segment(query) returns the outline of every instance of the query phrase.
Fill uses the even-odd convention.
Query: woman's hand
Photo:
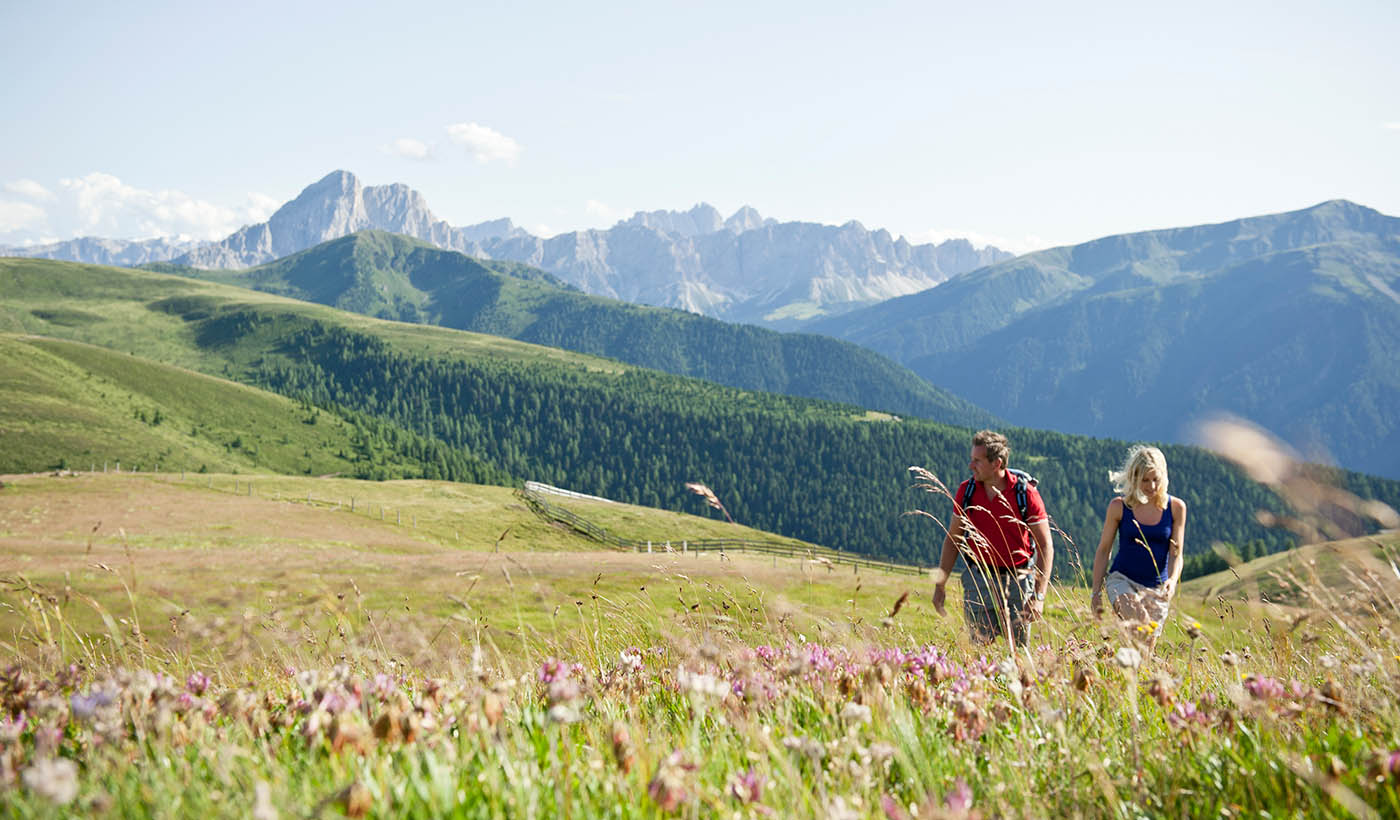
[[[1095,618],[1098,619],[1102,617],[1103,611],[1102,591],[1099,588],[1093,591],[1091,599],[1091,609]]]

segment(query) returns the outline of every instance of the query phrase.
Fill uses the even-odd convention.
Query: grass
[[[1157,654],[1137,664],[1121,651],[1132,638],[1088,618],[1084,590],[1057,588],[1035,646],[1017,654],[967,645],[958,615],[932,616],[925,581],[880,573],[831,574],[803,561],[607,552],[532,517],[506,490],[459,485],[256,477],[251,497],[244,476],[122,476],[7,477],[0,493],[0,625],[11,665],[0,677],[0,803],[9,816],[103,816],[685,817],[1176,816],[1396,816],[1400,717],[1393,682],[1400,674],[1394,635],[1348,611],[1344,587],[1311,591],[1331,605],[1326,617],[1300,622],[1243,606],[1221,619],[1185,595]],[[628,510],[617,521],[668,528],[686,520]],[[1376,596],[1393,624],[1398,583],[1381,577]],[[412,510],[419,526],[395,523],[398,510]]]
[[[345,454],[354,452],[352,428],[337,416],[305,407],[275,394],[94,346],[53,339],[0,334],[0,417],[4,417],[4,447],[0,449],[0,472],[65,468],[89,470],[93,467],[159,469],[326,474],[353,470],[354,464]]]
[[[508,361],[531,362],[546,361],[597,372],[621,373],[632,368],[617,362],[483,334],[375,319],[318,305],[221,284],[146,271],[23,258],[0,258],[0,333],[34,334],[64,338],[140,355],[148,359],[207,373],[222,373],[231,351],[208,350],[195,344],[187,321],[176,311],[159,307],[175,300],[210,313],[238,308],[258,310],[272,317],[314,319],[379,336],[401,352],[453,360],[469,356],[487,356]]]

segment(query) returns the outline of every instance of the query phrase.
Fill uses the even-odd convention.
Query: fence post
[[[650,554],[653,552],[652,545],[652,543],[649,539],[647,542],[647,553]]]

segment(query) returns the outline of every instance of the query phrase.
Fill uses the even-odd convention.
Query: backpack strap
[[[1028,473],[1022,470],[1009,468],[1008,472],[1015,474],[1018,478],[1015,488],[1015,493],[1018,511],[1023,522],[1029,523],[1029,488],[1036,485],[1037,480]]]
[[[969,478],[964,484],[964,489],[961,501],[962,512],[966,515],[966,511],[972,504],[976,483],[975,479]]]
[[[1014,474],[1018,479],[1015,485],[1015,495],[1018,512],[1023,522],[1029,522],[1029,489],[1037,485],[1038,481],[1028,473],[1020,469],[1008,468],[1007,472]],[[971,505],[976,484],[975,479],[970,478],[965,482],[960,506],[965,510]]]

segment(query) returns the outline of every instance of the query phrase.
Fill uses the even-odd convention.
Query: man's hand
[[[1033,596],[1025,602],[1022,615],[1023,619],[1028,622],[1034,622],[1042,618],[1044,601]]]
[[[1101,590],[1097,590],[1093,592],[1091,599],[1091,610],[1095,619],[1101,619],[1104,611],[1103,599]]]
[[[946,593],[945,584],[941,583],[935,585],[932,600],[934,607],[938,614],[942,615],[946,615]]]

